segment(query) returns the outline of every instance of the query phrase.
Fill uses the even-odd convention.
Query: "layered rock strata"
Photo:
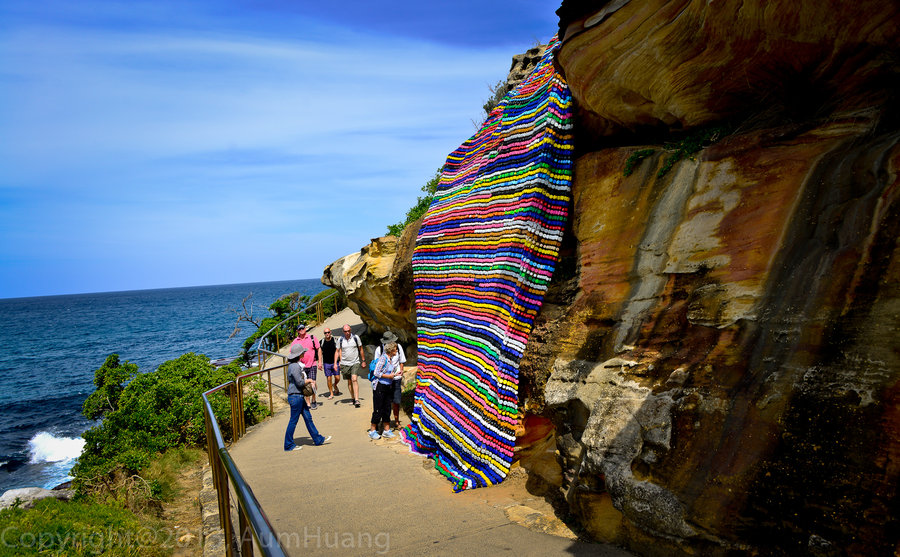
[[[660,552],[701,548],[706,552],[753,548],[768,552],[804,551],[814,539],[857,553],[877,554],[897,544],[892,534],[897,474],[890,456],[898,451],[897,388],[900,364],[896,348],[900,327],[897,244],[899,132],[879,130],[874,114],[848,114],[812,128],[785,127],[731,136],[657,178],[661,155],[646,161],[632,177],[621,176],[631,149],[607,149],[582,156],[577,163],[572,230],[577,249],[576,293],[559,316],[547,316],[528,346],[551,345],[526,352],[522,369],[551,370],[545,384],[541,373],[534,374],[538,389],[543,383],[543,410],[555,420],[565,482],[560,485],[575,511],[597,537],[648,551],[661,537],[673,545]]]

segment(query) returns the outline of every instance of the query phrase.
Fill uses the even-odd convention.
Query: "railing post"
[[[223,469],[219,474],[220,478],[216,488],[219,495],[219,507],[220,525],[222,526],[225,540],[226,550],[227,557],[233,557],[234,553],[233,547],[233,525],[231,516],[229,500],[230,498],[228,481]],[[219,462],[219,468],[223,467],[218,454],[216,458]]]
[[[225,555],[232,557],[239,554],[243,557],[253,556],[253,546],[258,544],[263,554],[272,557],[285,557],[286,553],[269,521],[254,494],[225,447],[220,428],[211,404],[207,397],[226,388],[234,389],[239,383],[235,381],[220,385],[202,394],[207,438],[207,443],[214,484],[216,489],[220,523],[225,537]],[[238,528],[236,532],[232,518],[230,501],[231,497],[230,488],[233,483],[235,491],[234,496],[235,506],[238,516]]]
[[[269,409],[271,414],[274,414],[273,395],[271,376],[271,370],[267,371],[267,376],[269,396]]]
[[[246,431],[243,407],[243,400],[244,396],[243,389],[243,380],[238,376],[235,380],[236,386],[236,415],[238,419],[238,425],[237,429],[239,437],[242,437]]]
[[[240,432],[240,428],[238,425],[238,419],[236,409],[235,400],[233,399],[237,398],[237,378],[231,384],[228,390],[228,395],[231,399],[231,442],[233,443],[239,439],[241,435]]]
[[[244,399],[243,382],[242,380],[239,392],[239,401],[238,412],[240,417],[241,429],[241,436],[246,435],[246,416],[244,410]]]
[[[243,509],[238,509],[239,522],[241,557],[253,557],[253,549],[252,536],[248,522]]]
[[[204,411],[207,436],[207,446],[210,465],[213,477],[213,483],[216,490],[220,524],[223,529],[226,545],[226,555],[229,557],[233,556],[233,552],[231,540],[232,525],[230,516],[228,482],[224,472],[220,458],[216,441],[212,431],[211,419],[208,412]]]

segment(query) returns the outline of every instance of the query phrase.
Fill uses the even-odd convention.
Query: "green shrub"
[[[96,389],[84,402],[82,412],[87,418],[92,420],[97,419],[107,412],[116,410],[118,406],[118,401],[126,383],[138,373],[138,365],[128,362],[120,364],[118,354],[113,354],[108,356],[103,365],[95,371],[94,382]]]
[[[435,174],[421,189],[426,195],[417,197],[417,203],[407,211],[405,219],[402,221],[393,225],[388,225],[387,235],[400,236],[405,228],[410,224],[420,219],[425,213],[432,202],[438,186],[443,168],[437,170]]]
[[[65,502],[50,498],[38,501],[32,509],[12,508],[0,510],[0,531],[4,535],[0,547],[0,556],[44,555],[91,556],[143,556],[170,555],[178,543],[170,529],[151,519],[139,517],[118,505],[92,502]]]
[[[662,178],[677,163],[686,158],[693,160],[693,155],[705,148],[715,143],[730,133],[732,128],[727,125],[718,125],[697,130],[677,142],[666,143],[663,148],[668,153],[657,173],[657,178]],[[627,160],[623,172],[623,176],[630,176],[641,161],[655,153],[655,149],[649,148],[639,150],[632,153]]]
[[[321,292],[312,298],[311,303],[316,303],[334,294],[334,296],[322,303],[323,314],[325,318],[329,317],[335,313],[341,308],[347,307],[347,300],[345,294],[338,290],[331,288]]]
[[[324,317],[326,318],[337,312],[339,308],[347,307],[347,300],[343,293],[334,289],[327,289],[310,298],[306,296],[301,296],[296,292],[282,297],[270,306],[273,316],[263,319],[259,324],[257,330],[244,341],[242,347],[241,358],[244,364],[248,364],[257,355],[254,346],[265,334],[291,314],[301,308],[305,308],[335,293],[338,295],[322,303]],[[297,325],[301,322],[312,322],[316,320],[316,312],[312,309],[308,312],[304,312],[279,326],[266,337],[266,342],[263,348],[272,351],[287,344],[295,337]]]
[[[134,364],[119,365],[117,355],[110,356],[94,376],[102,379],[98,385],[98,391],[120,392],[118,397],[102,404],[97,402],[100,397],[89,396],[83,409],[85,414],[93,419],[102,417],[102,422],[84,433],[86,444],[72,471],[75,486],[80,492],[110,489],[144,469],[155,455],[183,446],[204,446],[206,439],[204,414],[201,393],[223,383],[232,381],[242,369],[235,363],[219,368],[212,366],[206,356],[189,353],[164,363],[154,372],[135,374],[129,384],[115,388],[110,378],[127,378]],[[224,435],[229,436],[231,432],[230,400],[224,393],[215,393],[209,399]],[[248,424],[256,423],[264,412],[262,404],[254,392],[245,397],[245,418]]]

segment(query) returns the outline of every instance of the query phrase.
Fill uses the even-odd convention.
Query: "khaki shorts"
[[[359,377],[364,375],[362,366],[358,363],[354,364],[348,365],[341,364],[341,374],[344,379],[350,379],[351,375],[355,375]]]

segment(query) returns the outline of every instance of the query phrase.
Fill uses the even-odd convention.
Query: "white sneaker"
[[[392,431],[388,430],[389,431],[384,431],[384,433],[382,435],[383,438],[391,438],[395,437],[395,435]]]
[[[371,440],[376,440],[381,438],[381,436],[375,430],[371,430],[367,433]]]
[[[297,445],[292,449],[288,452],[297,451],[298,451],[302,449],[303,448],[301,445]]]

